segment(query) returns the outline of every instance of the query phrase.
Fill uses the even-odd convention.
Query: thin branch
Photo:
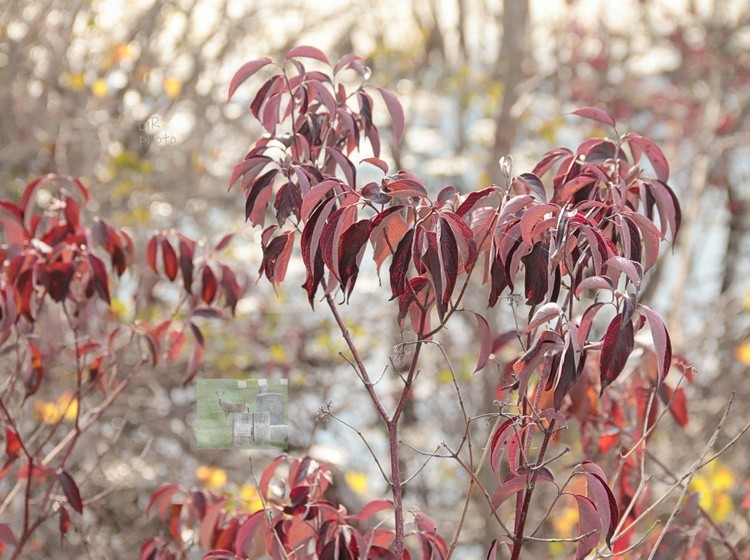
[[[331,411],[329,403],[325,409],[321,408],[320,417],[330,416],[342,424],[354,431],[358,435],[365,445],[372,456],[386,483],[390,485],[391,481],[386,474],[377,456],[367,440],[364,436],[358,429],[341,418]]]
[[[676,517],[680,509],[682,502],[686,495],[689,489],[689,485],[693,478],[700,468],[701,464],[715,443],[728,417],[734,399],[735,393],[733,392],[730,396],[729,401],[726,407],[723,415],[707,444],[701,454],[699,458],[694,464],[688,474],[679,481],[681,483],[686,480],[686,482],[680,494],[670,515],[665,524],[659,537],[654,545],[650,554],[647,560],[653,560],[660,545],[667,531]]]

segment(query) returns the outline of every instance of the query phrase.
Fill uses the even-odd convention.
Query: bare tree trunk
[[[527,53],[529,9],[528,0],[504,0],[502,18],[502,39],[498,63],[498,78],[503,82],[503,90],[501,106],[495,120],[495,132],[494,143],[486,169],[488,177],[492,183],[499,184],[502,178],[498,160],[509,153],[515,139],[516,127],[512,115],[512,109],[518,99],[520,86],[523,81],[522,65]]]

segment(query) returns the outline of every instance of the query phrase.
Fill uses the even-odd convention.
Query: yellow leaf
[[[438,374],[437,378],[440,383],[445,384],[450,384],[454,381],[453,380],[450,370],[443,370],[438,373]]]
[[[733,513],[733,503],[729,491],[735,487],[736,479],[732,471],[726,465],[714,460],[704,471],[697,474],[690,484],[690,489],[700,495],[699,503],[700,507],[707,511],[718,524],[724,521]]]
[[[79,72],[74,73],[72,72],[67,72],[63,74],[63,81],[71,90],[76,91],[82,91],[85,87],[85,81],[83,73]]]
[[[283,346],[279,344],[274,344],[269,348],[269,352],[271,359],[275,362],[287,362],[287,353]]]
[[[35,416],[44,423],[50,425],[56,424],[62,420],[75,420],[78,410],[78,401],[72,393],[64,393],[54,402],[41,400],[35,401],[34,406]]]
[[[227,481],[227,474],[223,469],[206,465],[200,465],[196,470],[196,476],[200,483],[206,488],[212,490],[217,490],[223,488]]]
[[[133,54],[133,50],[132,46],[128,43],[122,43],[115,46],[113,50],[113,55],[115,60],[118,61],[131,58]]]
[[[345,478],[346,482],[354,492],[360,495],[364,495],[367,493],[368,485],[368,477],[366,473],[355,471],[349,471],[345,473]]]
[[[57,405],[60,414],[64,415],[65,420],[75,420],[78,413],[78,399],[76,399],[72,393],[65,393],[58,398]]]
[[[57,423],[60,419],[60,417],[55,403],[46,401],[35,401],[34,406],[35,416],[40,420],[46,424],[52,425]]]
[[[181,81],[178,79],[173,77],[169,77],[164,80],[163,85],[165,92],[172,100],[178,97],[181,91],[182,85]]]
[[[735,354],[736,358],[746,366],[750,366],[750,342],[745,342],[738,346],[735,350]]]
[[[108,91],[108,87],[104,79],[100,78],[95,81],[91,86],[91,90],[94,96],[102,98],[106,96]]]
[[[240,491],[240,498],[243,503],[243,508],[250,514],[254,513],[263,509],[263,504],[258,491],[255,487],[249,484],[243,484]]]

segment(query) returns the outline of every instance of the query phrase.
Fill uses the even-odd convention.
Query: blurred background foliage
[[[515,173],[527,172],[545,150],[607,132],[565,114],[579,105],[597,105],[612,112],[622,127],[650,136],[664,148],[673,169],[672,185],[683,203],[684,229],[675,249],[647,279],[646,300],[666,315],[676,352],[696,363],[696,383],[689,388],[690,423],[684,433],[666,422],[655,442],[673,468],[692,462],[693,442],[713,427],[731,390],[744,405],[750,398],[750,242],[750,11],[743,0],[598,1],[594,0],[411,0],[306,2],[299,0],[4,0],[0,12],[0,195],[17,198],[29,178],[51,172],[80,175],[93,192],[89,211],[131,229],[140,248],[154,229],[176,228],[214,243],[229,231],[236,234],[229,252],[240,264],[247,290],[233,322],[215,322],[208,336],[203,377],[288,377],[290,383],[291,452],[309,452],[335,466],[337,498],[352,509],[386,489],[356,435],[338,423],[317,424],[314,417],[323,405],[359,429],[382,456],[387,450],[349,366],[338,355],[344,348],[326,314],[312,314],[299,288],[302,270],[294,268],[279,295],[257,277],[259,234],[243,224],[241,195],[225,193],[231,169],[261,130],[249,117],[250,86],[226,104],[228,81],[240,63],[266,54],[278,59],[294,44],[313,44],[335,58],[350,51],[367,57],[375,82],[399,93],[407,113],[407,135],[400,146],[387,146],[386,159],[420,174],[434,192],[451,182],[464,192],[501,179],[498,158],[512,153]],[[91,505],[71,538],[71,549],[92,558],[125,557],[156,525],[143,515],[150,492],[162,483],[179,481],[229,493],[258,509],[245,452],[195,450],[193,388],[178,388],[182,371],[163,370],[143,379],[111,411],[100,431],[84,492]],[[437,351],[429,355],[405,420],[409,444],[424,451],[457,437],[452,428],[460,417],[449,372]],[[750,473],[742,453],[734,453],[692,481],[704,504],[734,538],[747,538],[748,510],[741,506]],[[376,280],[363,278],[346,314],[372,363],[385,365],[401,336]],[[451,535],[456,519],[454,505],[465,489],[465,477],[449,462],[433,461],[407,489],[407,503],[435,513],[441,532]],[[475,355],[468,321],[446,345],[473,414],[491,411],[498,377],[496,367],[471,376]],[[156,317],[161,303],[175,297],[145,273],[141,279],[126,275],[112,311],[121,320]],[[494,531],[477,508],[464,531],[462,558],[480,558]],[[63,392],[35,412],[42,421],[71,411]],[[512,298],[492,315],[496,332],[513,327],[516,309]],[[726,434],[738,431],[749,415],[744,410],[732,416]],[[407,474],[422,464],[416,453],[404,460]],[[575,518],[556,519],[559,531],[573,530]],[[51,533],[37,543],[40,551],[58,541]],[[500,369],[511,356],[497,355]],[[152,305],[134,306],[138,297]],[[381,107],[375,116],[387,122]]]

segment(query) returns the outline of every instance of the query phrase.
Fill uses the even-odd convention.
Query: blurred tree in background
[[[284,312],[267,284],[255,284],[260,234],[241,223],[238,197],[225,195],[231,168],[245,154],[235,141],[259,135],[246,115],[247,97],[225,103],[228,81],[240,63],[261,55],[274,56],[299,43],[315,44],[335,57],[351,51],[366,56],[380,82],[398,93],[405,105],[410,132],[398,147],[386,147],[384,158],[420,174],[435,193],[447,183],[472,186],[502,181],[498,159],[512,153],[515,167],[523,170],[550,146],[580,141],[580,125],[559,117],[579,105],[606,107],[620,122],[658,141],[673,164],[672,184],[682,202],[684,228],[675,251],[658,264],[645,289],[644,301],[664,313],[673,335],[674,350],[696,364],[688,429],[670,441],[657,442],[672,467],[690,460],[690,441],[714,424],[731,390],[741,403],[750,399],[750,282],[750,250],[747,232],[750,213],[750,16],[745,1],[626,1],[617,6],[597,0],[476,2],[452,0],[365,3],[348,0],[316,3],[288,0],[223,1],[5,0],[0,15],[0,195],[16,199],[30,178],[51,172],[82,176],[91,189],[93,211],[127,227],[142,247],[153,231],[175,227],[215,244],[227,229],[236,232],[230,255],[240,262],[240,283],[248,288],[232,323],[215,323],[208,336],[203,377],[285,376],[290,380],[291,447],[335,465],[338,497],[352,508],[384,490],[355,436],[340,424],[315,424],[316,412],[325,405],[366,434],[375,417],[362,417],[345,380],[349,367],[337,355],[343,350],[327,319],[311,314],[300,289],[279,290]],[[195,450],[193,388],[180,389],[181,368],[164,368],[155,375],[139,377],[127,398],[110,411],[95,452],[103,457],[86,481],[84,496],[100,496],[71,536],[70,548],[92,558],[127,557],[136,538],[157,526],[143,516],[149,493],[168,476],[228,490],[251,501],[246,453]],[[409,405],[404,422],[432,425],[433,431],[414,431],[410,445],[426,450],[449,438],[461,412],[455,405],[451,378],[436,353],[431,371]],[[747,540],[748,516],[742,505],[750,474],[741,454],[734,453],[697,483],[711,488],[711,472],[722,477],[710,499],[724,500],[715,520],[730,534]],[[449,483],[464,476],[454,465],[432,461],[410,488],[407,500],[447,515],[436,519],[450,533],[456,496]],[[457,369],[471,412],[490,410],[499,379],[489,371],[472,377],[473,359],[463,343],[477,326],[469,322],[447,351]],[[372,362],[384,361],[400,338],[393,318],[354,298],[346,320],[368,326],[355,333],[367,342]],[[145,278],[123,282],[113,307],[125,317],[149,318],[175,298],[144,271]],[[494,531],[481,515],[472,515],[464,532],[465,557],[478,557]],[[514,301],[509,299],[492,317],[497,332],[514,327]],[[726,433],[739,431],[748,416],[732,415]],[[42,550],[55,551],[58,536],[40,536]],[[290,269],[287,287],[303,282],[303,270]],[[404,467],[412,473],[422,462],[416,455]],[[386,442],[375,440],[375,451],[384,452]]]

